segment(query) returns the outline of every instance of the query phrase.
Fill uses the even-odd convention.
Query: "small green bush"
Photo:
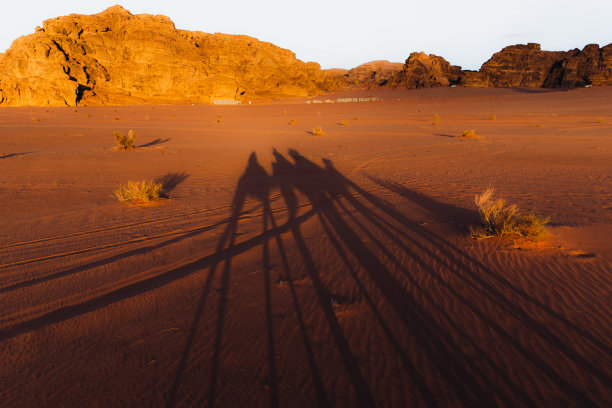
[[[162,183],[157,183],[153,181],[144,181],[138,182],[132,181],[128,181],[127,185],[121,187],[114,192],[115,195],[120,202],[137,203],[144,203],[153,201],[159,199],[162,192]]]

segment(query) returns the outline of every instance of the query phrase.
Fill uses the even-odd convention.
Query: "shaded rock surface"
[[[601,48],[596,44],[589,44],[582,50],[576,49],[569,51],[542,51],[539,44],[531,43],[524,45],[515,45],[506,47],[486,61],[479,71],[467,71],[452,65],[441,57],[419,53],[411,53],[402,70],[387,81],[386,86],[398,87],[403,86],[410,89],[443,86],[455,84],[471,87],[579,87],[587,85],[600,86],[612,85],[612,44]]]
[[[216,34],[178,30],[168,17],[143,14],[135,15],[119,6],[115,6],[95,15],[71,15],[48,20],[33,34],[18,38],[5,54],[0,54],[0,104],[4,106],[45,105],[81,105],[208,102],[220,98],[244,100],[313,95],[341,87],[344,83],[341,76],[322,70],[317,63],[299,61],[293,52],[247,36]]]
[[[385,85],[394,87],[403,86],[410,89],[427,88],[441,86],[447,86],[457,83],[461,76],[461,67],[452,65],[442,57],[431,54],[413,52],[406,61],[401,70],[387,81]]]
[[[525,45],[515,45],[506,47],[499,52],[493,55],[492,58],[483,64],[479,72],[483,74],[483,78],[487,78],[491,86],[502,87],[539,87],[543,86],[555,62],[561,60],[566,56],[566,52],[556,52],[542,51],[539,44],[532,43]]]
[[[370,87],[383,86],[404,68],[404,63],[396,63],[385,60],[378,60],[365,63],[347,71],[344,75],[348,84],[354,85],[362,85]]]
[[[465,86],[525,87],[533,87],[564,88],[579,87],[587,85],[600,86],[612,85],[612,44],[601,48],[596,44],[589,44],[582,50],[576,49],[568,51],[542,51],[539,44],[531,43],[525,45],[515,45],[506,47],[499,52],[493,55],[491,59],[484,63],[478,73],[464,71],[460,83]]]

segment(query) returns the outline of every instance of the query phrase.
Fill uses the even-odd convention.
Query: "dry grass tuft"
[[[119,190],[115,191],[115,195],[120,202],[135,203],[145,203],[157,200],[159,199],[162,192],[162,183],[157,183],[153,181],[142,181],[140,182],[128,181],[127,185],[121,186]]]
[[[497,116],[496,115],[492,115],[490,119],[493,121],[496,121],[497,120]]]
[[[434,124],[434,125],[440,121],[440,117],[437,112],[436,114],[435,112],[434,116],[434,120],[432,124]]]
[[[122,133],[118,131],[114,131],[114,136],[117,144],[116,149],[122,150],[126,150],[135,148],[134,143],[136,136],[135,130],[130,130],[126,136]]]
[[[504,199],[493,199],[494,188],[490,187],[481,194],[475,196],[475,203],[481,217],[482,225],[470,228],[473,238],[486,238],[494,236],[499,236],[520,237],[538,241],[544,239],[548,233],[544,225],[550,220],[537,216],[532,212],[528,214],[521,214],[516,205],[508,205]]]
[[[312,131],[312,134],[316,136],[325,136],[326,134],[324,130],[319,126],[315,126]]]
[[[339,123],[339,125],[346,126],[344,125],[348,125],[348,122],[345,120],[341,120]]]
[[[467,129],[462,132],[461,137],[465,139],[476,139],[480,138],[480,136],[476,134],[476,130],[474,129]]]
[[[291,119],[288,123],[290,125],[294,125],[296,124],[296,120],[295,119]]]
[[[598,124],[602,124],[606,121],[603,119],[598,119],[597,122]]]

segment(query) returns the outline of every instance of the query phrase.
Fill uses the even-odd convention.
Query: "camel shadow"
[[[62,306],[0,330],[0,341],[85,314],[154,290],[196,273],[206,272],[188,318],[164,396],[166,406],[173,407],[181,402],[189,369],[206,354],[205,375],[201,380],[206,406],[219,406],[225,372],[232,369],[224,356],[237,345],[231,337],[240,307],[259,308],[254,318],[261,319],[263,351],[258,357],[270,406],[282,407],[284,366],[279,358],[286,348],[280,327],[287,324],[272,312],[281,304],[280,293],[288,300],[297,340],[302,351],[300,366],[318,406],[333,407],[338,397],[326,381],[331,374],[350,395],[354,406],[369,407],[379,405],[380,391],[372,386],[370,368],[355,336],[337,309],[359,306],[360,323],[385,344],[384,354],[409,383],[417,405],[444,407],[451,400],[462,406],[496,406],[501,399],[515,406],[538,406],[541,396],[524,387],[519,369],[513,373],[499,356],[500,350],[546,379],[549,388],[573,406],[595,406],[591,396],[563,373],[548,354],[538,354],[531,345],[537,342],[551,354],[605,384],[610,383],[610,376],[566,339],[569,332],[597,353],[610,353],[609,344],[574,324],[499,271],[484,264],[453,239],[416,221],[418,208],[433,217],[442,217],[460,228],[478,219],[477,212],[437,200],[404,184],[369,176],[378,189],[367,189],[347,177],[327,158],[318,164],[292,148],[285,155],[274,149],[270,172],[264,168],[255,152],[251,153],[234,190],[226,218],[211,226],[192,229],[162,242],[153,241],[149,245],[49,275],[11,284],[0,293],[26,288],[142,254],[161,249],[218,228],[214,248],[195,247],[193,260],[153,272],[139,280],[74,304]],[[261,301],[243,305],[231,292],[242,280],[235,258],[248,252],[261,284]],[[184,173],[170,173],[157,180],[170,192],[189,176]],[[332,352],[336,366],[331,373],[321,354],[321,343]],[[249,223],[250,235],[240,234],[241,223]],[[252,201],[261,210],[256,213],[245,210]],[[382,190],[393,195],[392,201],[375,192]],[[352,294],[343,293],[339,285],[351,286]],[[328,258],[320,255],[322,250],[334,254]],[[521,336],[528,331],[528,342]],[[208,348],[203,355],[199,347]],[[242,349],[237,353],[252,353]]]

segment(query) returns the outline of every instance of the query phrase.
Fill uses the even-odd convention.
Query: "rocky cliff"
[[[517,45],[506,47],[499,52],[493,55],[491,59],[484,63],[478,73],[471,72],[462,74],[461,84],[465,86],[527,87],[541,87],[556,88],[581,87],[587,85],[599,86],[612,85],[612,44],[601,48],[596,44],[589,44],[582,50],[576,49],[568,51],[542,51],[539,44],[531,43],[526,45]]]
[[[545,87],[575,87],[587,85],[599,86],[612,85],[612,44],[606,46],[600,49],[597,44],[589,44],[582,50],[575,49],[567,52],[564,58],[555,62],[552,67],[543,85]]]
[[[596,44],[587,45],[583,50],[559,51],[542,51],[539,44],[531,43],[524,45],[507,46],[484,63],[479,71],[465,71],[457,66],[453,66],[441,57],[419,53],[411,53],[402,70],[387,81],[386,86],[414,88],[445,86],[456,84],[469,87],[579,87],[587,85],[599,86],[612,85],[612,44],[601,48]]]
[[[135,15],[119,6],[114,6],[97,15],[73,15],[47,20],[33,34],[16,39],[6,54],[0,54],[0,106],[47,105],[81,105],[208,102],[218,98],[250,100],[313,95],[341,87],[344,83],[342,77],[320,69],[318,64],[299,61],[292,52],[250,37],[177,30],[171,20],[165,16]]]
[[[399,72],[403,69],[404,64],[400,63],[395,63],[384,60],[379,60],[366,63],[349,70],[344,74],[347,84],[367,86],[371,88],[384,85]]]
[[[541,87],[545,82],[554,64],[566,56],[566,52],[558,52],[542,51],[539,44],[531,43],[525,45],[515,45],[506,47],[496,54],[481,66],[480,72],[484,77],[488,79],[490,86],[501,87]]]
[[[442,57],[431,54],[412,52],[400,71],[386,82],[385,86],[389,86],[393,87],[402,86],[411,89],[426,88],[442,86],[448,86],[459,81],[461,74],[461,67],[452,65]]]

